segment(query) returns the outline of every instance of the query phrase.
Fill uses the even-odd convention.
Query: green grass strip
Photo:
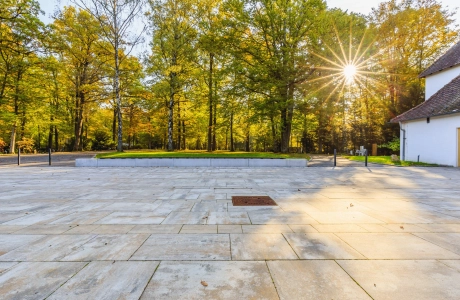
[[[370,163],[381,164],[389,165],[402,166],[417,166],[436,167],[440,165],[421,162],[405,161],[393,161],[391,160],[391,156],[368,156],[368,162]],[[342,157],[353,161],[357,161],[364,162],[365,160],[365,156],[344,156]]]
[[[199,151],[177,151],[173,152],[155,151],[133,151],[102,153],[95,156],[102,159],[117,158],[262,158],[271,159],[275,158],[280,159],[309,159],[310,157],[305,154],[290,153],[286,154],[267,152],[237,152],[217,151],[213,152]]]

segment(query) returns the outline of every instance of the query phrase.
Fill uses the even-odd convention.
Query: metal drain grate
[[[277,205],[275,201],[268,196],[232,196],[232,200],[233,206],[275,206]]]

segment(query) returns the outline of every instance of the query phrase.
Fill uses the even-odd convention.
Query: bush
[[[387,143],[380,145],[379,148],[385,148],[392,149],[390,150],[397,152],[395,151],[400,151],[400,139],[398,137],[394,137],[393,140]]]
[[[35,147],[35,143],[33,139],[23,137],[22,140],[17,142],[16,144],[19,149],[21,149],[22,152],[27,153],[31,153],[34,151]]]
[[[4,142],[1,138],[0,140],[0,153],[3,153],[4,152],[7,145],[6,142]]]
[[[95,133],[95,137],[92,141],[92,150],[97,150],[95,151],[102,150],[111,150],[115,149],[116,145],[111,139],[110,134],[105,131],[99,130],[98,129]]]

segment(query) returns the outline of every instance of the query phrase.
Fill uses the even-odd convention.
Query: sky
[[[328,7],[337,7],[343,10],[348,10],[354,12],[366,14],[370,13],[372,8],[377,6],[383,0],[326,0]],[[67,0],[37,0],[40,3],[41,9],[45,12],[45,16],[41,19],[47,23],[51,21],[49,17],[54,11],[56,6],[61,6],[68,5],[69,1]],[[442,0],[440,1],[445,7],[447,6],[451,9],[455,8],[460,6],[459,0]],[[457,19],[457,24],[460,24],[460,14],[457,13],[456,17]]]
[[[360,13],[366,15],[371,12],[372,8],[377,7],[379,3],[383,2],[383,0],[326,0],[328,8],[332,8],[335,7],[352,12]],[[69,4],[71,0],[37,0],[40,4],[41,10],[45,12],[45,16],[41,16],[42,21],[46,23],[52,22],[51,16],[55,10]],[[450,11],[460,6],[459,0],[440,0],[444,7],[448,7]],[[148,47],[148,43],[144,43],[137,46],[134,50],[133,54],[138,54],[147,51],[149,51]],[[457,9],[458,13],[456,15],[456,23],[460,25],[460,9]]]

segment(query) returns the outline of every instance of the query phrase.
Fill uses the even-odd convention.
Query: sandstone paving
[[[218,233],[224,234],[233,233],[242,233],[242,225],[218,225]]]
[[[460,259],[460,256],[452,252],[416,236],[408,233],[337,233],[336,235],[352,247],[361,253],[366,257],[370,259]]]
[[[230,225],[234,225],[251,224],[251,220],[249,218],[248,214],[245,212],[209,212],[208,216],[207,217],[207,224]]]
[[[459,271],[450,268],[440,261],[426,260],[408,260],[404,261],[386,260],[377,260],[359,261],[338,261],[338,263],[373,299],[418,299],[422,300],[437,299],[460,299]]]
[[[162,223],[165,218],[157,215],[153,212],[140,212],[134,211],[132,212],[114,212],[94,223],[97,224],[114,224],[112,225],[119,224],[158,224]]]
[[[413,234],[423,239],[443,248],[451,251],[457,254],[460,254],[460,233],[417,233]]]
[[[24,245],[26,245],[30,243],[45,237],[44,235],[7,235],[3,234],[1,235],[0,236],[0,255],[2,255],[8,252]]]
[[[367,230],[360,226],[355,224],[348,224],[344,223],[346,224],[315,224],[311,226],[318,232],[326,233],[351,232],[368,232]],[[291,225],[291,227],[293,226],[295,225]],[[299,231],[294,231],[297,232]]]
[[[68,281],[47,299],[99,299],[103,300],[120,299],[139,299],[141,295],[159,263],[152,261],[145,262],[127,261],[94,261],[89,264],[75,276]]]
[[[19,299],[69,298],[100,298],[107,294],[111,298],[178,299],[244,299],[248,298],[285,299],[338,299],[370,297],[378,299],[457,299],[459,289],[452,283],[460,281],[459,225],[460,171],[455,168],[398,168],[394,167],[364,168],[138,168],[0,167],[0,279],[7,283],[6,288],[0,283],[1,296],[17,294]],[[232,195],[270,195],[279,206],[232,206]],[[43,278],[52,268],[61,274],[55,278]],[[32,289],[18,284],[22,280],[31,281]],[[374,286],[374,276],[387,285]],[[425,292],[429,288],[439,292]],[[114,282],[120,282],[118,290]]]
[[[264,261],[251,261],[247,262],[229,261],[216,262],[208,261],[198,261],[196,262],[162,262],[149,283],[141,299],[250,299],[279,299],[266,264]]]
[[[111,211],[87,211],[85,212],[79,212],[68,215],[53,221],[49,223],[51,224],[92,224],[105,217],[111,213]]]
[[[17,262],[0,262],[0,274],[11,268],[17,264],[19,263]]]
[[[229,236],[224,234],[181,234],[177,235],[165,234],[156,234],[148,238],[136,252],[132,256],[129,260],[230,260],[230,243]]]
[[[2,299],[28,300],[29,299],[44,299],[52,293],[75,274],[83,268],[86,263],[80,262],[21,262],[5,272],[0,274],[0,294]]]
[[[302,259],[366,259],[363,255],[332,233],[283,233],[284,236],[297,255]]]
[[[180,231],[181,234],[185,234],[190,233],[190,234],[209,233],[217,233],[217,225],[183,225]]]
[[[82,245],[95,238],[95,235],[79,235],[75,236],[69,235],[48,235],[34,240],[12,250],[0,256],[0,261],[58,261]]]
[[[66,232],[76,226],[74,225],[59,225],[48,224],[44,225],[34,225],[28,226],[15,232],[15,234],[61,234]]]
[[[298,257],[292,249],[282,234],[230,234],[232,258],[234,260],[263,260],[286,259],[298,259]]]
[[[335,299],[371,299],[367,293],[334,261],[330,260],[321,261],[313,260],[311,261],[268,261],[267,264],[274,281],[280,299],[284,300],[297,299],[322,299],[326,300]]]
[[[131,233],[145,233],[154,234],[154,233],[158,234],[162,234],[171,233],[169,234],[179,233],[183,225],[136,225],[128,232]]]
[[[63,261],[83,261],[106,260],[128,260],[133,254],[145,241],[150,236],[147,234],[126,234],[124,235],[98,235],[86,243],[73,250],[60,259]]]

